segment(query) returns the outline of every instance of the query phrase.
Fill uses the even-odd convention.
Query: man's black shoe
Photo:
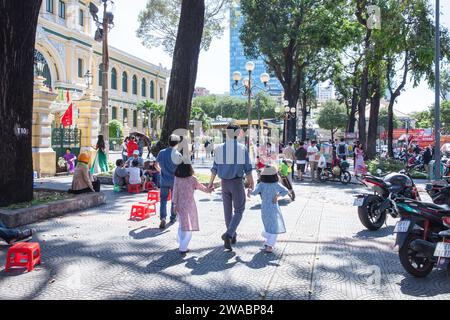
[[[166,225],[166,221],[164,220],[165,219],[161,220],[161,222],[159,226],[160,229],[165,229]]]
[[[231,243],[231,239],[225,232],[222,236],[222,240],[224,241],[224,245],[225,249],[232,251],[230,250],[232,250]]]
[[[231,242],[231,244],[234,244],[232,245],[236,244],[237,240],[237,235],[236,234],[232,237]]]

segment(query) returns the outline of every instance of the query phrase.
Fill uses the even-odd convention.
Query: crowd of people
[[[355,174],[366,174],[367,170],[364,159],[365,155],[363,147],[357,140],[352,144],[347,144],[344,138],[319,143],[314,140],[310,140],[290,142],[285,146],[281,145],[279,150],[280,154],[275,151],[270,142],[262,146],[257,146],[255,153],[257,154],[256,159],[256,169],[261,170],[266,164],[275,162],[278,156],[283,157],[279,168],[284,168],[284,172],[280,175],[287,177],[286,173],[289,172],[289,179],[291,183],[295,179],[299,181],[304,181],[305,174],[309,171],[310,181],[317,181],[321,170],[327,167],[333,167],[342,161],[348,160],[348,158],[353,157]]]

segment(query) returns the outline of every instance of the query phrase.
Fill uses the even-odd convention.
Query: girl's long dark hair
[[[104,150],[105,148],[105,144],[103,135],[99,135],[98,137],[97,146],[99,149]]]
[[[194,171],[193,168],[191,164],[182,163],[176,167],[175,176],[181,178],[186,178],[194,175]]]

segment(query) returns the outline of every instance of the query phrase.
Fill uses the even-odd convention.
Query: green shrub
[[[390,172],[398,172],[405,169],[405,164],[400,161],[392,159],[376,159],[367,162],[367,168],[370,173],[376,176],[380,175],[377,173],[378,169],[381,169],[383,175]],[[427,174],[413,170],[409,173],[413,179],[427,179]]]
[[[123,127],[122,123],[115,119],[113,120],[111,120],[108,125],[109,127],[109,137],[112,138],[118,138],[122,139],[123,137]]]

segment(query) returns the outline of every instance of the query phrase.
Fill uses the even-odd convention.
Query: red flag
[[[61,122],[64,127],[67,127],[72,125],[72,117],[73,113],[72,110],[72,104],[71,102],[68,108],[61,119]]]

